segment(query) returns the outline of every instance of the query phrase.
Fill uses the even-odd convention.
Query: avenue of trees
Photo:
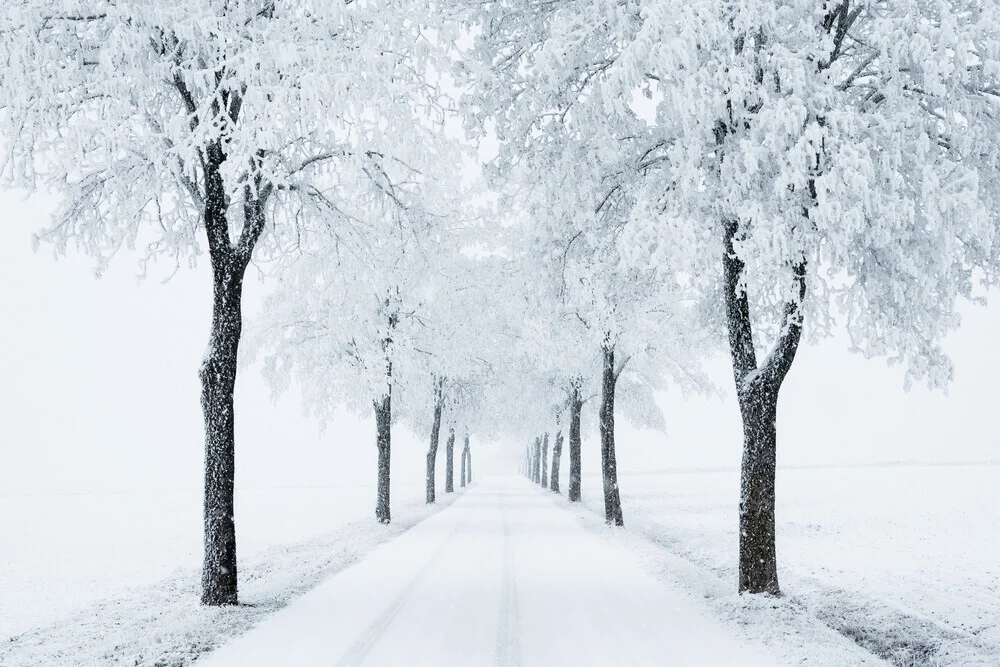
[[[72,246],[93,256],[100,270],[122,249],[189,262],[206,255],[212,270],[210,340],[200,371],[205,434],[203,604],[237,604],[233,402],[238,354],[256,353],[275,392],[296,383],[312,416],[325,421],[342,408],[373,417],[377,452],[375,518],[390,523],[393,426],[402,424],[427,438],[426,501],[436,503],[443,449],[445,494],[472,483],[473,456],[480,441],[511,442],[526,477],[575,503],[582,499],[581,442],[588,433],[599,440],[605,520],[620,527],[626,521],[616,466],[615,417],[642,427],[664,428],[655,394],[669,385],[693,392],[711,389],[700,366],[713,353],[729,355],[744,433],[739,513],[738,590],[779,595],[774,512],[778,396],[801,343],[846,327],[854,350],[906,365],[906,380],[945,386],[952,369],[939,343],[958,324],[957,307],[996,280],[1000,244],[1000,7],[981,0],[687,0],[546,2],[231,0],[137,2],[110,0],[11,0],[0,14],[0,166],[5,185],[57,194],[61,208],[36,238],[61,253]],[[242,287],[250,262],[260,265],[269,294],[243,341]]]

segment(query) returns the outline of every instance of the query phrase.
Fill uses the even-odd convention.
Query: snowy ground
[[[364,557],[371,549],[395,537],[452,501],[455,496],[445,496],[431,509],[423,504],[422,487],[403,487],[394,491],[394,524],[382,527],[372,519],[374,490],[367,487],[329,489],[287,489],[239,492],[236,507],[240,530],[240,608],[210,609],[199,607],[200,509],[196,494],[101,495],[0,498],[0,553],[12,558],[0,572],[1,607],[0,665],[7,667],[91,665],[182,666],[232,636],[237,636],[332,574]]]
[[[779,577],[786,597],[780,600],[735,595],[737,473],[733,470],[621,474],[626,531],[603,526],[599,477],[584,475],[584,508],[538,492],[547,505],[627,551],[663,583],[697,602],[736,638],[761,640],[778,664],[881,664],[880,656],[897,665],[1000,665],[1000,544],[997,540],[1000,509],[1000,465],[885,466],[782,469],[778,478]],[[197,605],[201,505],[197,494],[0,496],[0,592],[0,663],[6,667],[34,665],[181,665],[248,628],[425,517],[420,485],[395,485],[394,494],[395,525],[384,531],[371,521],[373,490],[369,487],[245,490],[238,494],[242,599],[250,605],[231,610],[207,610]],[[479,515],[491,532],[472,531],[464,557],[485,565],[503,553],[496,534],[496,506],[472,503],[462,512]],[[568,572],[586,563],[565,555],[550,565]],[[462,564],[447,567],[461,583]],[[585,456],[585,471],[597,469],[592,456]],[[622,457],[627,467],[631,451],[626,444]]]
[[[897,665],[1000,665],[1000,465],[896,465],[787,469],[778,471],[777,542],[784,609],[769,613],[799,616],[802,609],[874,653]],[[622,475],[620,481],[628,536],[619,538],[635,546],[656,545],[645,551],[648,565],[665,577],[713,600],[720,613],[749,624],[750,635],[782,626],[781,618],[758,618],[759,609],[748,609],[747,601],[732,594],[736,578],[738,472],[676,472]],[[599,477],[584,476],[584,500],[587,508],[604,517]],[[589,523],[603,530],[592,514]],[[788,628],[800,627],[797,619]]]
[[[394,665],[463,666],[638,665],[777,665],[752,643],[735,639],[729,627],[709,617],[703,602],[658,582],[640,567],[632,553],[583,529],[575,517],[521,477],[498,477],[475,486],[448,509],[373,552],[366,560],[336,575],[247,634],[200,661],[206,667]]]
[[[124,594],[132,587],[152,584],[180,570],[198,568],[201,557],[201,492],[195,488],[185,492],[101,494],[49,494],[0,496],[0,551],[9,564],[0,570],[0,585],[6,604],[0,606],[0,639],[17,634],[101,599]],[[322,489],[245,490],[237,492],[237,514],[240,555],[251,556],[274,544],[292,544],[319,537],[342,525],[372,514],[373,489],[341,487]],[[417,499],[421,489],[401,490],[404,503]]]

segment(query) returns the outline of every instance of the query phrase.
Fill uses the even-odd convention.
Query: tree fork
[[[735,252],[734,244],[739,226],[736,220],[726,220],[723,224],[723,259],[726,314],[735,384],[743,423],[744,443],[741,470],[739,573],[739,592],[780,594],[777,572],[775,528],[776,412],[779,390],[794,359],[801,336],[801,303],[805,296],[805,258],[792,265],[798,298],[785,303],[781,332],[772,352],[761,369],[757,366],[747,294],[739,285],[745,265]]]
[[[230,242],[226,192],[221,170],[226,158],[221,142],[215,141],[206,146],[204,166],[205,201],[203,214],[213,278],[213,303],[209,347],[199,372],[201,384],[201,403],[205,427],[205,474],[204,478],[202,604],[216,606],[238,604],[238,592],[234,496],[235,482],[234,393],[237,374],[238,347],[242,331],[242,290],[245,271],[265,223],[264,207],[270,188],[262,188],[259,175],[254,174],[256,188],[244,187],[244,227],[235,246]]]

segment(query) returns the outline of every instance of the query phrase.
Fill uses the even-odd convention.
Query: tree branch
[[[723,258],[726,316],[729,332],[729,340],[735,381],[737,389],[743,387],[746,379],[758,370],[752,336],[752,330],[747,295],[741,284],[745,264],[737,255],[734,248],[734,241],[739,225],[735,220],[724,220],[723,225]]]
[[[804,259],[793,265],[793,275],[797,290],[796,298],[787,302],[784,307],[782,327],[780,335],[775,347],[769,355],[762,370],[764,375],[771,381],[775,382],[779,385],[783,381],[793,362],[801,338],[802,328],[802,318],[801,307],[806,291],[806,263]]]

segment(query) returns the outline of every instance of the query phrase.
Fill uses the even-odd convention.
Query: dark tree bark
[[[426,503],[431,504],[436,502],[435,478],[436,474],[436,458],[439,442],[441,420],[444,402],[443,387],[441,380],[436,378],[434,385],[434,408],[430,442],[426,463]]]
[[[203,514],[204,546],[201,603],[207,605],[233,605],[238,603],[238,590],[234,501],[235,475],[234,405],[233,398],[237,374],[237,357],[242,328],[241,298],[245,271],[265,223],[264,207],[271,188],[262,184],[259,175],[255,177],[255,188],[246,187],[244,191],[244,225],[235,245],[231,241],[227,216],[227,198],[221,170],[226,157],[222,144],[216,141],[206,148],[204,163],[205,197],[204,218],[213,278],[213,303],[209,347],[199,372],[201,384],[201,403],[205,427],[205,465]],[[175,84],[187,103],[190,98],[183,83],[178,80]],[[233,122],[237,120],[239,105],[235,103],[230,112]],[[228,106],[230,100],[227,94],[221,99]],[[252,173],[256,173],[257,164],[251,164]]]
[[[235,457],[233,397],[237,368],[237,351],[241,328],[241,312],[242,272],[225,270],[215,272],[211,344],[200,373],[202,387],[201,400],[206,432],[204,498],[204,560],[202,578],[202,603],[208,605],[235,605],[238,601],[235,522],[234,517]]]
[[[534,445],[533,460],[533,466],[532,481],[535,483],[540,483],[541,479],[541,437],[536,437]]]
[[[563,435],[562,430],[558,430],[556,436],[552,454],[552,465],[550,483],[550,489],[555,493],[560,493],[560,482],[559,478],[560,472],[560,464],[563,442]]]
[[[780,594],[777,573],[775,530],[776,412],[779,389],[792,364],[801,336],[801,302],[805,295],[805,260],[792,266],[799,299],[785,303],[781,333],[773,351],[759,369],[757,364],[747,295],[740,287],[740,281],[745,265],[735,253],[733,243],[738,231],[738,222],[725,220],[723,254],[726,312],[735,383],[743,422],[744,444],[741,470],[739,592]]]
[[[548,488],[548,458],[549,438],[549,434],[546,432],[543,437],[541,456],[541,484],[542,488]]]
[[[389,524],[391,520],[390,507],[390,466],[391,444],[391,389],[381,400],[374,401],[377,433],[378,461],[378,478],[376,512],[376,519],[383,524]]]
[[[467,483],[471,486],[472,478],[472,460],[470,442],[468,433],[465,437],[465,449],[467,453]]]
[[[600,427],[602,462],[603,484],[606,523],[610,525],[623,526],[623,517],[618,484],[614,434],[614,404],[617,376],[615,368],[614,348],[609,336],[602,347],[603,357],[602,390],[600,414]]]
[[[378,464],[376,518],[382,525],[391,523],[390,504],[390,468],[391,446],[391,401],[393,368],[391,352],[395,327],[398,323],[398,314],[391,306],[391,296],[387,296],[384,302],[387,319],[387,333],[381,342],[381,346],[385,359],[386,390],[384,395],[373,402],[376,420],[376,439],[378,454]]]
[[[570,462],[568,498],[570,502],[579,502],[581,498],[581,414],[583,402],[580,393],[581,382],[574,382],[570,399],[569,453]]]
[[[454,427],[449,428],[449,436],[446,445],[446,469],[445,492],[450,493],[454,492],[454,444],[455,440]]]
[[[461,453],[460,486],[464,488],[466,486],[467,472],[468,448],[468,441],[466,438],[466,444]]]

